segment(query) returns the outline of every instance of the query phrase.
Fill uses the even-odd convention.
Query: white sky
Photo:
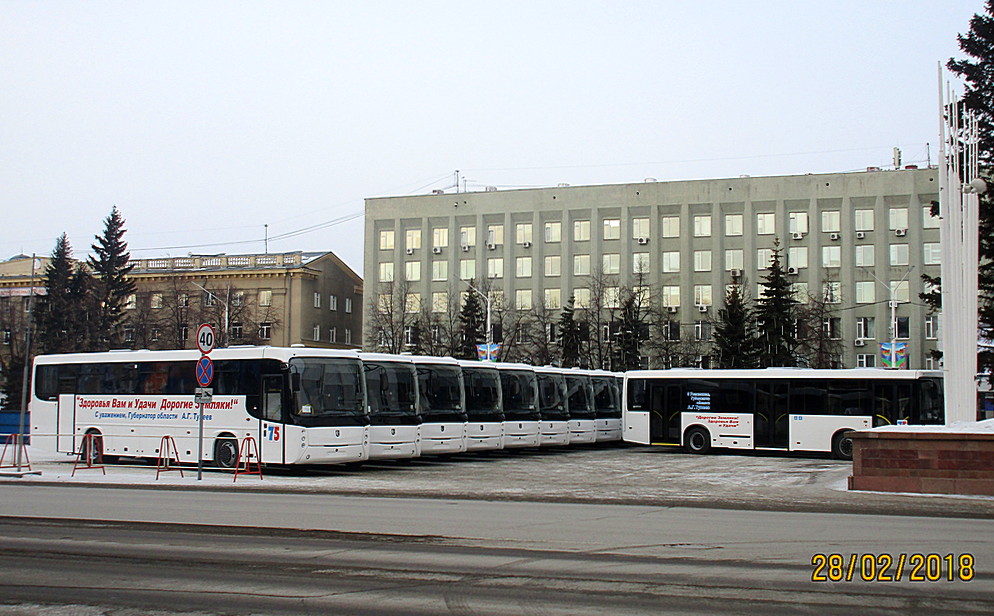
[[[460,169],[470,189],[587,184],[861,170],[868,166],[891,166],[893,146],[902,148],[905,164],[925,164],[928,141],[934,163],[937,147],[937,62],[959,54],[955,37],[983,7],[982,0],[642,2],[354,2],[6,1],[0,4],[0,259],[22,252],[50,254],[58,235],[66,231],[79,257],[85,254],[115,203],[125,217],[133,257],[262,251],[265,223],[272,238],[321,224],[317,230],[270,242],[269,251],[333,250],[361,274],[363,197],[420,193],[452,185],[454,169]]]

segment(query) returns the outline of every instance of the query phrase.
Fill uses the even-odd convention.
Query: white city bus
[[[322,464],[360,461],[366,459],[368,428],[360,363],[356,352],[297,348],[239,347],[213,350],[214,375],[212,401],[204,405],[203,459],[226,469],[235,466],[239,444],[248,436],[255,438],[263,464]],[[88,457],[100,454],[108,463],[118,457],[158,458],[162,436],[172,436],[181,462],[196,462],[199,448],[198,419],[200,410],[195,402],[197,350],[128,351],[37,356],[34,361],[30,410],[33,445],[52,451],[68,453],[80,452],[86,434],[93,434]]]
[[[463,375],[466,409],[468,419],[466,433],[467,451],[497,450],[504,448],[503,429],[503,419],[500,376],[494,363],[468,360],[459,360]]]
[[[590,371],[596,417],[596,442],[614,442],[622,440],[622,412],[621,391],[623,383],[623,375],[601,370]]]
[[[539,394],[540,428],[540,446],[556,446],[569,444],[569,416],[566,403],[566,385],[562,369],[553,367],[534,367],[538,383]]]
[[[367,395],[367,408],[370,422],[369,433],[369,459],[397,459],[418,457],[421,451],[420,436],[421,419],[418,407],[417,375],[414,363],[411,357],[376,353],[358,353],[362,364]]]
[[[828,452],[840,458],[851,459],[852,443],[845,432],[891,424],[944,424],[942,372],[873,369],[824,370],[787,368],[772,368],[762,370],[711,370],[677,369],[661,371],[632,371],[625,374],[624,440],[635,443],[682,446],[690,452],[705,453],[713,447]]]
[[[531,365],[510,363],[497,363],[496,366],[500,375],[502,406],[504,417],[504,448],[537,447],[540,443],[540,413],[538,407],[538,384],[534,370]]]
[[[421,454],[443,454],[464,452],[466,448],[466,433],[467,417],[465,409],[462,372],[458,360],[451,358],[420,356],[412,356],[417,372],[421,422]]]
[[[567,391],[567,406],[569,418],[569,444],[579,444],[592,443],[596,441],[596,415],[593,396],[593,389],[589,371],[574,368],[563,370]]]

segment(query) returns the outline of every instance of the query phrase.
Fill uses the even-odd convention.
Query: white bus
[[[596,415],[593,396],[593,389],[589,371],[574,368],[562,370],[567,388],[567,408],[569,419],[569,444],[577,444],[592,443],[596,441]]]
[[[467,414],[468,418],[466,434],[467,451],[498,450],[504,448],[503,429],[503,419],[500,378],[495,363],[489,362],[458,360],[462,370]]]
[[[534,367],[538,383],[539,394],[540,428],[540,446],[556,446],[570,444],[569,417],[566,402],[566,383],[561,369],[553,367]]]
[[[625,374],[624,440],[635,443],[681,446],[694,453],[705,453],[713,447],[828,452],[839,458],[852,459],[852,443],[845,432],[898,423],[940,425],[944,423],[942,372],[873,369],[823,370],[787,368],[771,368],[763,370],[711,370],[677,369],[661,371],[632,371]]]
[[[465,408],[462,372],[458,360],[451,358],[420,356],[412,356],[417,372],[421,422],[421,454],[443,454],[464,452],[466,448],[466,427],[468,419]]]
[[[249,435],[257,441],[260,459],[264,464],[321,464],[361,461],[367,457],[368,422],[360,363],[356,352],[297,348],[239,347],[213,350],[213,400],[204,406],[203,459],[225,469],[235,466],[239,444]],[[51,451],[69,453],[80,452],[86,434],[92,434],[93,448],[85,454],[110,462],[120,456],[157,459],[162,436],[171,436],[177,445],[180,462],[197,462],[199,408],[193,401],[199,352],[188,350],[169,351],[128,351],[37,356],[34,361],[30,410],[33,445]]]
[[[540,446],[540,421],[541,417],[538,407],[538,387],[536,374],[530,365],[510,363],[497,363],[501,386],[502,408],[504,416],[504,448],[535,447]]]
[[[365,380],[369,420],[369,459],[397,459],[418,457],[421,451],[420,434],[421,417],[418,412],[417,374],[413,360],[408,356],[373,353],[359,353]]]
[[[601,370],[596,370],[590,372],[593,389],[594,403],[596,415],[596,442],[614,442],[622,440],[622,410],[621,391],[623,383],[623,375]]]

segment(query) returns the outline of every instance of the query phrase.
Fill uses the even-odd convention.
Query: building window
[[[872,267],[875,263],[875,253],[873,245],[859,245],[855,247],[855,265],[858,267]]]
[[[412,250],[421,248],[421,229],[407,229],[405,232],[405,248]]]
[[[909,261],[909,244],[891,244],[889,248],[890,256],[890,265],[895,266],[899,266],[908,265]]]
[[[856,317],[856,339],[875,339],[875,317]]]
[[[635,218],[631,220],[632,226],[632,235],[633,239],[644,238],[649,238],[649,218]]]
[[[827,303],[839,303],[842,301],[841,294],[841,282],[825,282],[823,286],[823,301]]]
[[[487,243],[493,245],[504,245],[504,224],[490,224],[487,228]]]
[[[711,229],[711,215],[696,215],[693,217],[694,233],[694,237],[711,237],[712,232]]]
[[[421,309],[421,293],[408,293],[405,298],[405,312],[409,314],[417,314]]]
[[[574,255],[574,262],[573,275],[590,275],[590,255]]]
[[[329,307],[330,311],[337,311],[337,296],[333,294],[329,296]]]
[[[574,301],[575,308],[589,308],[590,304],[591,296],[589,288],[576,288],[573,293]]]
[[[931,205],[922,207],[923,228],[929,229],[930,228],[940,228],[940,217],[932,216],[931,211]]]
[[[395,246],[395,230],[382,230],[379,234],[379,246],[380,250],[393,250]]]
[[[123,308],[127,310],[135,310],[137,307],[137,298],[136,294],[129,294],[125,299],[124,303]]]
[[[12,330],[9,328],[5,328],[2,333],[2,340],[4,345],[10,345],[12,340]]]
[[[824,318],[822,323],[824,335],[829,339],[834,340],[841,339],[842,332],[841,331],[841,319],[836,317]]]
[[[545,276],[561,276],[561,256],[556,255],[545,256],[544,263],[544,270]]]
[[[605,308],[612,309],[620,308],[620,291],[619,287],[605,287],[603,295],[603,304]]]
[[[822,246],[822,266],[826,268],[837,268],[841,267],[841,246]]]
[[[649,273],[650,265],[650,258],[649,253],[633,253],[632,269],[632,273],[637,275],[640,274],[645,274]]]
[[[163,308],[163,294],[157,292],[151,294],[151,298],[150,303],[152,309],[159,309]]]
[[[661,221],[662,237],[667,238],[678,238],[680,235],[680,221],[679,217],[673,216],[664,216]]]
[[[941,245],[938,243],[924,243],[923,246],[924,255],[923,262],[926,265],[941,265]]]
[[[380,314],[390,314],[392,307],[392,294],[382,293],[377,296],[376,310]]]
[[[663,339],[669,341],[678,341],[681,339],[680,322],[673,320],[669,320],[667,321],[663,321],[660,328]]]
[[[352,313],[353,307],[352,298],[345,298],[345,313]]]
[[[417,261],[405,263],[405,280],[413,282],[420,281],[421,275],[421,263]]]
[[[695,305],[700,306],[709,306],[713,305],[712,294],[712,285],[695,285],[694,289]]]
[[[231,298],[231,306],[241,307],[244,303],[244,298],[245,292],[239,290],[232,293]]]
[[[464,226],[460,228],[460,242],[461,246],[471,247],[476,245],[476,228],[472,226]]]
[[[937,315],[930,315],[925,317],[924,329],[925,331],[925,339],[937,339],[939,332],[939,319]]]
[[[272,338],[272,322],[260,322],[259,325],[259,337],[264,340],[268,340]]]
[[[605,274],[620,274],[620,254],[616,253],[609,253],[602,256],[602,263],[603,267],[602,272]]]
[[[870,368],[875,367],[876,356],[872,354],[857,354],[857,367],[864,368]]]
[[[590,220],[578,220],[574,222],[574,231],[573,233],[574,241],[589,241],[590,237]]]
[[[910,286],[908,280],[903,280],[901,281],[890,281],[890,286],[893,298],[896,301],[906,303],[910,301]]]
[[[821,228],[822,232],[840,232],[841,228],[841,218],[840,211],[823,211],[822,214]]]
[[[908,208],[891,208],[889,211],[889,226],[890,230],[907,229],[908,227]]]
[[[668,307],[680,307],[680,286],[662,286],[662,298],[663,306]]]
[[[620,239],[620,219],[603,219],[603,239],[610,240]]]
[[[312,329],[312,337],[314,341],[321,341],[321,328],[320,324],[315,324]]]
[[[532,257],[516,257],[516,277],[520,278],[525,277],[532,277]]]
[[[267,289],[259,290],[258,299],[258,305],[262,307],[267,307],[272,305],[272,290]]]
[[[744,255],[743,250],[739,249],[730,249],[725,251],[725,271],[736,270],[743,270]]]
[[[901,339],[906,339],[910,338],[910,317],[897,317],[896,322],[896,338]]]
[[[333,327],[329,328],[329,342],[332,343],[336,343],[337,341],[337,329],[336,327]]]
[[[699,321],[695,321],[695,340],[700,341],[711,341],[711,334],[712,324],[707,321],[697,320]]]
[[[321,294],[317,292],[313,293],[313,300],[314,308],[320,308],[321,306]],[[319,339],[320,337],[316,338]]]
[[[712,270],[712,254],[710,250],[694,251],[694,271],[701,272],[708,272]]]
[[[557,288],[552,289],[544,289],[544,300],[546,309],[561,309],[561,290]]]
[[[532,223],[517,223],[515,226],[516,243],[518,244],[533,243],[533,228]]]
[[[390,262],[379,263],[379,282],[394,282],[394,263]]]
[[[869,281],[859,281],[855,283],[855,289],[856,303],[875,303],[875,282]]]
[[[856,231],[874,231],[874,210],[855,210],[854,215],[854,227]]]
[[[413,346],[418,344],[418,330],[416,326],[412,325],[405,325],[403,331],[403,340],[405,346]]]
[[[773,249],[763,248],[757,250],[757,269],[767,269],[772,265],[773,257]]]
[[[677,251],[662,252],[662,271],[665,273],[675,273],[680,271],[680,253]]]
[[[550,222],[546,222],[544,228],[545,238],[545,242],[550,243],[557,243],[561,242],[562,226],[561,222],[557,221],[552,221]]]
[[[757,235],[770,235],[775,234],[775,213],[756,213],[756,224],[757,226],[756,231]]]
[[[789,232],[793,234],[796,233],[805,234],[809,232],[808,217],[807,212],[788,212]]]
[[[515,308],[518,310],[530,310],[532,307],[532,289],[519,289],[515,291]]]
[[[787,262],[787,266],[796,269],[808,268],[808,247],[788,247]]]
[[[244,328],[241,322],[233,322],[230,326],[230,334],[232,339],[237,340],[241,340],[243,337]],[[158,331],[154,332],[157,340]]]
[[[504,274],[504,260],[500,258],[491,258],[487,260],[487,272],[488,278],[503,278]]]
[[[345,344],[350,345],[352,344],[352,330],[349,328],[345,328]]]
[[[442,248],[448,247],[448,228],[433,228],[433,247]]]
[[[725,217],[725,236],[739,236],[743,235],[743,214],[727,214]]]
[[[179,342],[182,345],[186,343],[189,337],[189,328],[188,324],[180,324],[177,334],[178,334]]]
[[[447,261],[432,261],[432,281],[443,281],[448,280]]]
[[[460,260],[460,280],[471,280],[476,278],[476,262],[472,259]]]
[[[432,312],[439,313],[443,313],[448,311],[448,293],[445,291],[432,292]]]

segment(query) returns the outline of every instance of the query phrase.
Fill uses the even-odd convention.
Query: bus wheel
[[[690,453],[701,454],[707,453],[711,447],[710,436],[707,430],[699,427],[695,427],[688,430],[685,435],[684,444],[686,451]]]
[[[853,456],[853,442],[851,438],[847,436],[845,432],[840,432],[833,437],[832,446],[832,453],[833,457],[843,460],[852,460]]]
[[[238,447],[237,442],[233,439],[220,439],[215,442],[213,459],[216,466],[220,468],[233,469],[237,465],[238,459]]]

